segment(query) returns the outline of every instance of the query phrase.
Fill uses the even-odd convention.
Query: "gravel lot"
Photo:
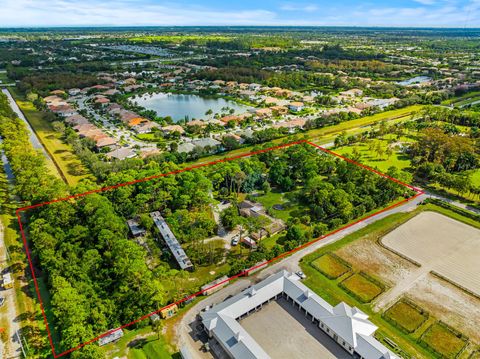
[[[245,329],[272,358],[279,359],[291,359],[320,358],[324,359],[337,358],[351,358],[351,356],[329,337],[323,331],[313,324],[299,311],[283,299],[280,299],[265,306],[258,312],[251,315],[240,322]]]

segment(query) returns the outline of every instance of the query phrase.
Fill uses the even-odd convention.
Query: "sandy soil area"
[[[348,262],[355,268],[377,276],[390,286],[394,286],[398,282],[409,275],[413,271],[417,269],[417,266],[407,260],[404,259],[373,241],[368,239],[360,239],[342,248],[335,253]]]
[[[435,212],[423,212],[418,215],[385,236],[382,240],[383,244],[422,265],[436,272],[475,294],[480,295],[480,230]]]
[[[480,299],[462,290],[458,287],[431,274],[430,271],[435,271],[455,282],[475,290],[480,289],[480,230],[434,212],[423,212],[418,215],[385,236],[381,241],[387,248],[370,239],[360,239],[334,252],[353,265],[355,269],[370,273],[382,279],[391,288],[377,298],[374,305],[376,311],[384,310],[405,295],[435,317],[445,322],[465,334],[474,342],[480,345],[480,332],[478,328],[480,321]],[[387,249],[392,248],[396,252],[421,264],[420,267]]]

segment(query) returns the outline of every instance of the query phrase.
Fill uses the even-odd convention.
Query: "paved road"
[[[454,206],[474,213],[475,214],[480,215],[480,210],[478,209],[463,203],[447,198],[437,194],[432,193],[427,191],[427,195],[432,198],[439,199],[450,204]]]
[[[200,351],[201,342],[193,340],[191,334],[193,328],[200,324],[195,321],[196,315],[204,308],[223,301],[227,297],[238,293],[249,286],[283,269],[293,272],[300,270],[299,263],[300,259],[322,247],[337,241],[354,232],[366,226],[392,214],[402,212],[408,212],[414,210],[421,202],[427,198],[427,195],[421,195],[403,204],[389,210],[383,212],[357,223],[322,240],[316,242],[271,265],[257,274],[247,278],[242,278],[208,297],[198,303],[189,310],[178,324],[176,330],[176,340],[178,347],[186,346],[192,354],[194,359],[211,358],[211,357]]]
[[[42,152],[48,160],[52,160],[41,143],[30,124],[27,120],[10,93],[9,90],[4,88],[2,91],[7,97],[11,108],[16,114],[26,125],[29,132],[29,136],[31,144],[34,148],[42,151]]]
[[[22,356],[21,347],[17,335],[20,331],[20,321],[17,319],[19,314],[16,303],[15,289],[6,289],[0,288],[0,297],[5,297],[5,302],[0,311],[0,319],[2,323],[7,323],[8,342],[4,343],[0,340],[0,358],[18,358]],[[0,264],[4,274],[8,272],[8,270],[3,268],[8,267],[8,260],[6,247],[4,241],[4,225],[0,220]]]

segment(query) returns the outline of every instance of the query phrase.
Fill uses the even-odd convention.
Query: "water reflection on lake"
[[[245,113],[250,107],[220,98],[209,98],[196,95],[176,94],[157,93],[152,95],[148,94],[133,97],[131,101],[135,101],[139,105],[147,109],[153,110],[161,117],[171,116],[174,121],[183,120],[186,116],[189,119],[203,119],[209,117],[204,114],[209,110],[213,110],[213,114],[218,113],[226,113],[225,108],[233,109],[235,114]]]

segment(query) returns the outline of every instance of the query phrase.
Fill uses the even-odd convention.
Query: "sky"
[[[0,0],[0,27],[72,26],[193,26],[210,25],[319,26],[358,26],[443,27],[480,27],[480,0],[372,0],[368,1],[340,0],[283,1],[279,0],[158,0]]]

